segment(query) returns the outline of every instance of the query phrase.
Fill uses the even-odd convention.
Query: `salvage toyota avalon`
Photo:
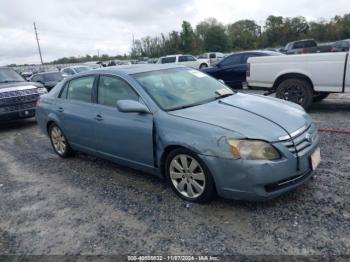
[[[136,65],[123,67],[101,69],[82,73],[62,81],[48,94],[41,97],[38,103],[36,114],[37,120],[42,130],[49,135],[55,153],[64,158],[69,156],[75,151],[80,151],[159,176],[166,178],[177,195],[188,201],[207,202],[217,194],[225,198],[252,200],[260,200],[272,198],[295,188],[307,181],[320,162],[319,135],[310,117],[300,106],[274,98],[236,93],[220,82],[201,72],[181,66],[167,65]]]

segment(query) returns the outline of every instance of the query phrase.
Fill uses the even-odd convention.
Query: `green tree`
[[[210,51],[214,52],[217,51],[226,52],[228,49],[228,36],[226,32],[225,26],[217,21],[215,18],[210,18],[206,20],[197,25],[196,30],[202,46],[204,51]]]
[[[257,25],[255,21],[251,20],[241,20],[229,25],[228,26],[228,35],[231,49],[236,50],[247,49],[251,49],[256,48],[257,41],[260,36],[261,32],[261,26]]]
[[[191,53],[195,52],[195,35],[192,27],[190,23],[186,21],[183,21],[182,26],[182,30],[180,34],[181,42],[181,50],[185,53]]]
[[[264,26],[264,31],[262,35],[261,42],[262,47],[277,46],[285,43],[284,26],[284,20],[282,16],[276,16],[270,15],[267,19]]]

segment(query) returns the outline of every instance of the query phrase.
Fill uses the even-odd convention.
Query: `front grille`
[[[266,192],[273,192],[287,187],[292,186],[304,180],[309,177],[312,173],[311,169],[303,174],[287,178],[278,182],[266,185],[265,184],[265,188]]]
[[[2,99],[9,98],[25,96],[30,95],[38,95],[38,92],[36,87],[35,89],[17,90],[16,91],[0,92],[0,100]]]
[[[311,147],[313,143],[317,140],[318,136],[317,130],[314,124],[312,124],[308,127],[302,132],[292,137],[292,139],[288,139],[281,142],[289,151],[295,155],[297,154],[301,155]]]
[[[0,113],[5,113],[21,111],[35,108],[35,104],[39,96],[39,94],[36,88],[35,89],[17,90],[16,91],[0,92]]]
[[[15,112],[20,111],[27,110],[35,108],[36,102],[32,102],[30,103],[20,104],[8,106],[0,107],[0,113],[4,113]]]
[[[39,96],[35,94],[33,95],[28,95],[15,97],[0,99],[0,106],[6,105],[10,105],[18,103],[24,103],[32,101],[36,101],[38,97]]]

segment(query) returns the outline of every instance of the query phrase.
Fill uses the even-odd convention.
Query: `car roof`
[[[36,75],[42,75],[56,73],[62,73],[58,71],[48,71],[46,72],[42,72],[34,74],[33,76]]]
[[[63,68],[62,69],[62,70],[68,68],[72,68],[85,67],[90,67],[87,65],[73,65],[75,66],[71,66]]]
[[[155,71],[170,69],[177,68],[181,68],[185,67],[181,65],[167,64],[133,64],[135,65],[131,65],[115,66],[92,70],[96,73],[104,73],[108,72],[113,73],[121,72],[130,75],[140,73]]]
[[[302,40],[298,40],[290,42],[290,44],[293,44],[298,42],[311,41],[316,42],[315,39],[300,39]]]
[[[253,53],[262,53],[272,55],[283,55],[282,53],[274,51],[264,50],[252,50],[248,51],[245,51],[235,52],[228,55],[228,56],[240,54],[243,54],[248,53],[246,54]]]

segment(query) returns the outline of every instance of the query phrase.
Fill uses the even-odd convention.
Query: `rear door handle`
[[[59,107],[57,111],[62,113],[63,111],[64,113],[64,109],[61,107]]]
[[[104,120],[104,118],[100,115],[99,114],[95,116],[95,120],[100,121]]]

